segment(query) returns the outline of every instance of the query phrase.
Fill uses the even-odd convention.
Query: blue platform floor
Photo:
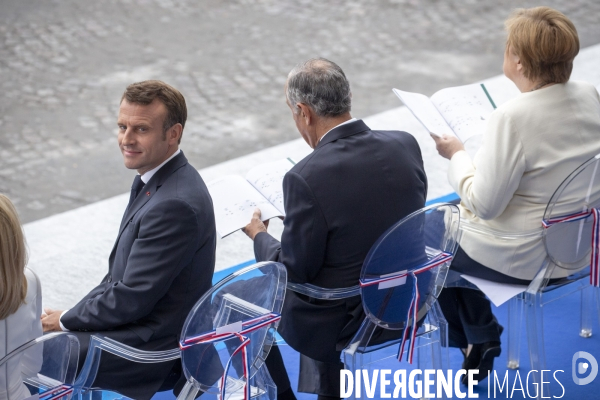
[[[547,368],[552,371],[543,376],[550,382],[550,398],[561,398],[565,400],[588,399],[600,399],[600,376],[587,385],[576,385],[572,377],[572,358],[577,351],[585,351],[600,360],[600,314],[596,315],[593,327],[595,334],[588,338],[579,337],[580,309],[580,294],[576,293],[544,306],[544,342],[546,346],[546,358]],[[517,399],[525,399],[535,395],[535,387],[530,385],[529,395],[526,388],[527,375],[530,370],[530,362],[528,350],[525,323],[523,319],[520,344],[520,367],[516,370],[507,369],[507,351],[503,347],[503,352],[495,361],[494,367],[501,386],[506,374],[508,378],[503,390],[496,384],[494,393],[494,381],[488,383],[486,378],[473,389],[480,399],[510,398]],[[280,346],[289,377],[294,391],[297,387],[299,367],[299,354],[288,346]],[[254,263],[254,259],[217,272],[213,276],[213,284],[237,270]],[[393,370],[404,369],[408,371],[416,368],[416,362],[412,365],[405,361],[390,360],[380,367]],[[461,368],[463,357],[458,349],[449,349],[450,367],[454,373]],[[494,313],[501,324],[508,327],[507,302],[499,307],[493,307]],[[457,199],[456,194],[451,194],[429,201],[427,205],[443,202],[450,202]],[[154,396],[152,400],[170,400],[175,398],[171,392],[162,392]],[[295,392],[298,400],[315,400],[317,395]],[[507,342],[506,328],[501,338],[503,343]],[[589,374],[589,370],[584,375],[577,375],[581,378]],[[374,399],[380,399],[377,394]],[[393,391],[393,385],[389,391]],[[596,309],[600,310],[599,304]]]
[[[597,318],[594,324],[595,334],[588,338],[583,338],[578,335],[579,320],[580,316],[579,309],[580,298],[578,294],[573,294],[544,307],[544,328],[547,362],[547,368],[552,371],[545,376],[551,381],[550,390],[550,396],[567,400],[586,399],[600,399],[600,376],[586,386],[576,385],[572,378],[572,357],[576,351],[585,351],[600,359],[600,325]],[[523,328],[521,338],[520,365],[518,370],[507,369],[507,358],[505,348],[495,363],[496,374],[502,382],[508,370],[508,384],[501,393],[497,385],[495,397],[493,382],[490,386],[490,395],[488,396],[488,379],[481,381],[474,391],[482,399],[506,398],[521,399],[530,397],[526,393],[520,391],[519,381],[516,377],[518,372],[524,388],[530,365],[525,332]],[[297,388],[299,354],[288,346],[282,346],[281,349],[293,388]],[[461,367],[462,357],[458,349],[450,349],[450,366],[455,373]],[[398,362],[394,360],[381,367],[394,370],[401,369],[412,370],[416,365],[410,365],[406,361]],[[507,306],[494,307],[494,312],[501,324],[507,327]],[[176,398],[169,392],[163,392],[154,396],[153,400],[168,400]],[[298,400],[314,400],[317,396],[312,394],[296,393]],[[565,372],[556,372],[556,377],[564,389],[555,381],[552,375],[557,369]],[[506,330],[501,339],[506,344]],[[535,390],[532,385],[529,393],[533,395]],[[374,398],[379,399],[377,394]]]

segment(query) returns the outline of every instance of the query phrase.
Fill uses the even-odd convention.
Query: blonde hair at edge
[[[4,319],[15,312],[24,301],[27,291],[27,283],[24,271],[27,260],[27,255],[24,234],[15,208],[10,200],[4,195],[0,194],[0,320]]]
[[[537,7],[526,9],[516,9],[504,24],[508,33],[507,43],[519,57],[523,66],[524,77],[532,81],[540,80],[545,83],[564,83],[568,81],[573,67],[573,60],[580,50],[580,45],[577,30],[571,21],[563,13],[548,7]]]

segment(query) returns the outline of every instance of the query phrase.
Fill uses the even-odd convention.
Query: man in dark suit
[[[415,139],[409,133],[396,131],[372,131],[363,121],[350,118],[351,94],[349,84],[341,68],[334,63],[323,59],[313,59],[297,66],[290,72],[286,85],[287,102],[299,132],[314,151],[291,169],[283,180],[285,212],[284,227],[281,243],[268,234],[258,209],[244,231],[254,242],[256,261],[277,260],[287,267],[289,280],[298,283],[308,283],[327,288],[339,288],[357,285],[362,264],[370,248],[383,232],[403,217],[424,206],[427,186],[420,149]],[[320,394],[320,398],[339,398],[340,352],[358,329],[364,317],[360,297],[331,301],[320,301],[287,290],[279,331],[289,345],[302,354],[299,390]],[[283,398],[290,394],[289,383],[275,371],[283,367],[272,360],[281,358],[276,348],[267,363]]]
[[[195,303],[210,287],[214,270],[216,235],[212,202],[203,180],[178,148],[187,116],[185,100],[179,91],[160,81],[146,81],[129,85],[121,100],[118,122],[118,142],[127,168],[137,170],[129,203],[123,217],[115,244],[109,257],[109,271],[100,284],[68,311],[45,310],[47,315],[42,321],[45,331],[68,330],[77,335],[81,343],[80,366],[85,358],[90,334],[99,333],[136,348],[155,351],[176,348],[185,318]],[[175,362],[155,364],[134,364],[104,353],[95,385],[120,392],[136,399],[150,398],[164,382]]]

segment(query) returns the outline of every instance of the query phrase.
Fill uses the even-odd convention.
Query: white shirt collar
[[[357,118],[351,118],[351,119],[341,123],[336,126],[332,128],[328,131],[320,138],[319,142],[330,132],[334,129],[343,125],[351,123],[357,121]]]
[[[141,179],[144,183],[145,184],[149,181],[156,172],[169,161],[176,156],[181,152],[181,149],[177,149],[177,151],[166,160],[162,163],[153,169],[141,175]]]

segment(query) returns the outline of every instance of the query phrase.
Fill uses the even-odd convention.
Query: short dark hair
[[[148,80],[140,82],[134,83],[128,86],[122,96],[121,102],[125,99],[127,102],[145,105],[151,104],[156,99],[164,104],[167,110],[167,114],[163,123],[163,131],[166,132],[169,128],[178,123],[185,127],[185,123],[187,118],[187,109],[185,99],[179,91],[171,86],[159,80]],[[180,136],[179,142],[182,140]]]
[[[574,58],[578,54],[580,46],[577,30],[572,22],[563,13],[548,7],[537,7],[528,9],[516,9],[505,23],[506,29],[508,33],[507,44],[511,46],[520,59],[523,66],[523,72],[525,77],[530,80],[540,80],[545,83],[564,83],[568,81],[572,71]]]
[[[333,62],[323,58],[311,59],[294,67],[288,76],[286,92],[286,96],[290,105],[294,110],[297,103],[302,103],[310,106],[317,115],[321,117],[335,117],[351,111],[351,94],[350,85],[344,73],[340,67]]]

